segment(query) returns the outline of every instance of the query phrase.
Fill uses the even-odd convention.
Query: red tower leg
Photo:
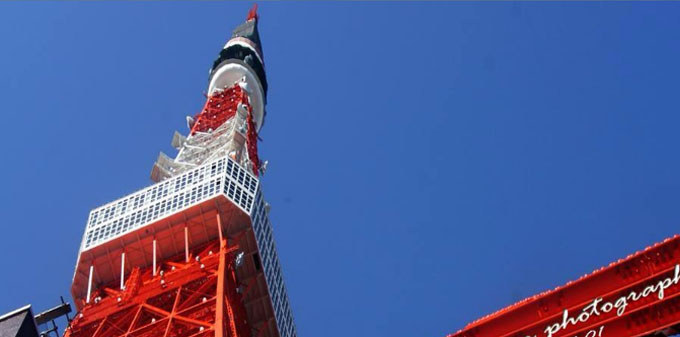
[[[141,270],[137,268],[133,270],[125,284],[125,290],[107,287],[102,288],[93,294],[94,301],[84,307],[65,333],[65,337],[177,337],[204,336],[229,337],[250,337],[250,332],[248,327],[241,297],[237,290],[234,258],[238,245],[227,246],[227,240],[223,239],[221,243],[215,240],[191,255],[200,257],[185,263],[184,254],[163,263],[163,273],[153,276],[152,269]],[[210,251],[219,251],[211,255]]]

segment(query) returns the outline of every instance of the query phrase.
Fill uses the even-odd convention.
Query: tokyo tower
[[[255,7],[248,13],[246,22],[237,27],[210,69],[206,103],[197,115],[186,117],[189,131],[186,135],[175,132],[171,143],[178,151],[174,158],[161,153],[151,170],[152,185],[90,211],[77,260],[71,290],[78,313],[65,332],[66,337],[160,336],[273,337],[296,337],[296,332],[268,215],[269,208],[264,198],[259,178],[265,172],[266,162],[258,157],[258,136],[266,116],[267,84],[261,43],[258,31],[258,16]]]

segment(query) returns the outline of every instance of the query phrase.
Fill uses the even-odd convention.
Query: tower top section
[[[151,176],[153,181],[159,182],[219,158],[228,157],[256,176],[262,174],[266,168],[266,161],[260,161],[257,151],[258,134],[264,122],[266,114],[265,110],[267,90],[267,82],[260,37],[258,30],[258,16],[255,5],[248,14],[246,21],[235,28],[230,38],[219,53],[210,70],[206,104],[197,115],[187,117],[188,135],[184,136],[177,131],[173,137],[172,144],[179,151],[175,159],[161,153],[152,169]]]
[[[264,122],[266,98],[268,88],[261,42],[258,30],[258,23],[257,4],[248,12],[247,21],[241,24],[234,29],[230,38],[216,58],[210,70],[208,94],[212,95],[215,91],[225,89],[241,78],[234,77],[243,74],[243,79],[248,85],[252,95],[253,113],[258,132]]]

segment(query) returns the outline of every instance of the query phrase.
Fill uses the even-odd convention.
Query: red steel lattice
[[[194,123],[191,128],[191,134],[198,132],[207,132],[216,129],[235,115],[239,104],[243,104],[250,108],[248,96],[238,84],[232,86],[221,91],[218,91],[207,97],[207,100],[202,110],[194,118]]]
[[[258,138],[256,126],[252,112],[252,107],[249,103],[249,99],[247,93],[237,84],[234,85],[221,91],[216,92],[207,98],[207,100],[201,112],[194,117],[194,123],[191,127],[190,135],[199,132],[208,132],[216,129],[236,114],[239,103],[246,107],[247,113],[246,121],[247,125],[247,132],[246,136],[247,142],[247,152],[253,166],[253,173],[257,176],[259,176],[260,161],[259,161],[257,144]]]
[[[226,240],[216,240],[203,248],[187,262],[166,261],[154,277],[151,269],[142,270],[138,268],[133,269],[125,283],[124,291],[103,286],[93,294],[93,303],[85,304],[82,311],[65,331],[64,337],[205,337],[209,336],[222,337],[250,337],[250,332],[241,295],[237,292],[234,256],[239,247],[235,245],[228,247]],[[179,256],[176,260],[184,261]]]

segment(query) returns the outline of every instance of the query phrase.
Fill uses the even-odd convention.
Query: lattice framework
[[[123,290],[112,287],[101,287],[93,294],[94,304],[86,305],[65,333],[64,337],[180,337],[218,336],[223,337],[252,337],[243,300],[253,284],[239,284],[236,275],[239,247],[236,238],[230,246],[226,238],[221,238],[193,251],[188,262],[181,256],[171,259],[158,266],[155,274],[151,268],[142,269],[135,267],[128,277]],[[254,322],[259,327],[267,322]]]

